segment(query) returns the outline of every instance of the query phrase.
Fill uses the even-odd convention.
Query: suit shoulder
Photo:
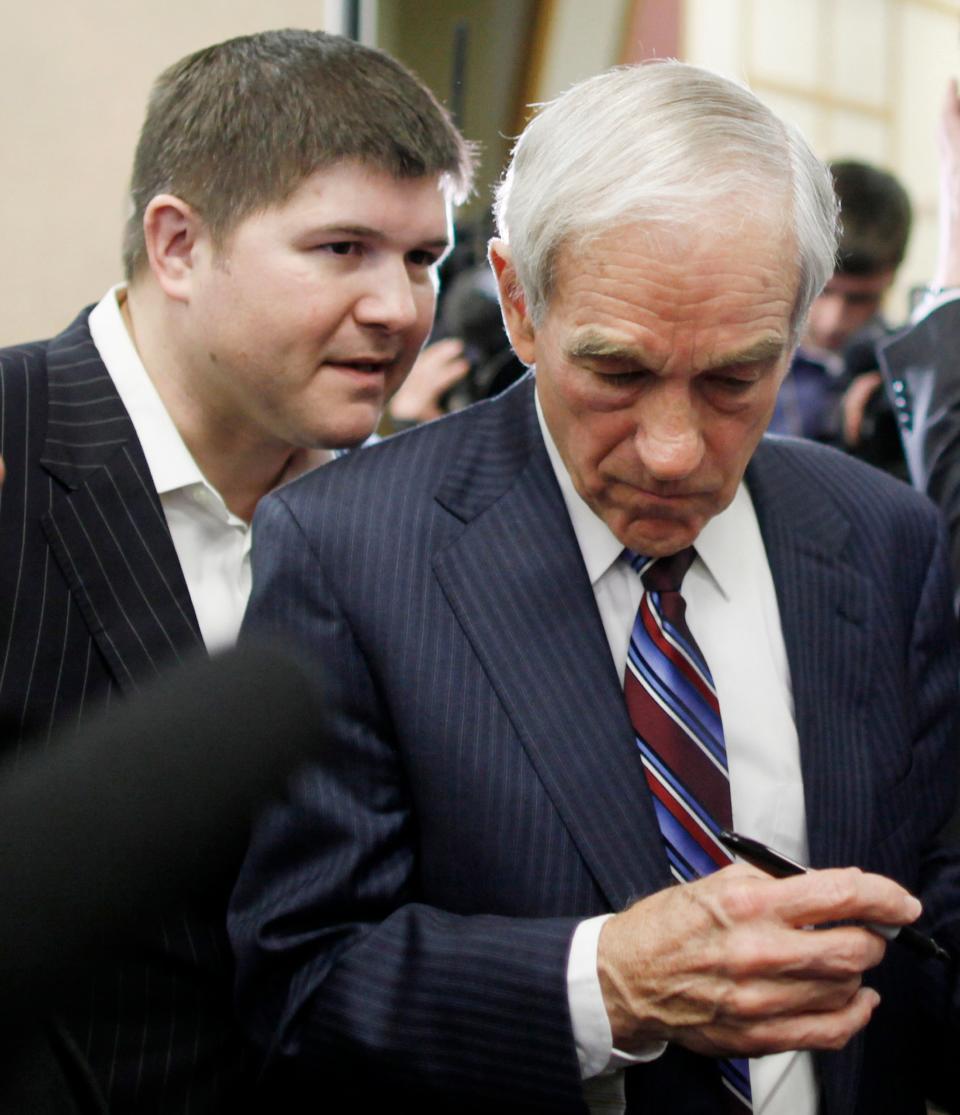
[[[49,396],[49,382],[47,362],[48,341],[40,341],[0,349],[0,441],[8,474],[11,478],[21,470],[36,460],[41,450],[46,430]]]
[[[855,545],[907,546],[915,551],[918,538],[926,536],[931,547],[943,523],[940,512],[928,497],[912,488],[909,484],[833,448],[803,440],[768,436],[764,438],[747,475],[752,493],[756,487],[761,499],[783,499],[802,512],[813,509],[827,520],[836,514],[850,527],[850,536]]]
[[[502,395],[357,450],[284,486],[278,494],[291,509],[303,507],[319,499],[330,501],[342,496],[364,501],[367,506],[395,505],[398,500],[408,501],[418,496],[431,497],[446,476],[470,471],[481,458],[486,469],[497,454],[504,456],[523,452],[529,407],[521,381]]]
[[[2,402],[9,404],[12,392],[15,398],[20,393],[27,394],[41,379],[45,383],[54,362],[66,378],[73,369],[88,366],[94,357],[99,362],[90,334],[87,321],[91,307],[86,307],[62,333],[50,338],[11,345],[0,348],[0,379],[4,388]]]
[[[13,345],[0,348],[0,374],[4,387],[4,397],[0,401],[0,406],[6,397],[6,392],[25,391],[28,378],[43,375],[45,371],[49,340],[43,340]]]

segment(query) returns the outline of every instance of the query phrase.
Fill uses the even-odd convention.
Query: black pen
[[[808,868],[756,840],[722,828],[717,835],[722,844],[735,854],[776,878],[781,878],[807,873]],[[889,940],[896,940],[925,956],[934,957],[945,962],[952,960],[950,954],[931,937],[924,935],[909,925],[900,927],[867,923],[864,927]]]

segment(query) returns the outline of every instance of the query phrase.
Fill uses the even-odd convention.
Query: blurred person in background
[[[875,345],[890,332],[882,314],[883,301],[904,258],[911,225],[911,206],[905,189],[892,174],[860,161],[844,160],[829,164],[840,207],[840,235],[836,270],[810,308],[801,341],[780,392],[769,431],[808,438],[832,444],[899,475],[904,472],[895,419],[883,399]]]
[[[486,259],[485,250],[493,229],[489,218],[458,227],[456,248],[442,265],[437,320],[430,342],[422,351],[408,377],[390,402],[385,429],[390,432],[408,428],[499,394],[523,375],[525,368],[515,356],[504,328],[495,281]]]

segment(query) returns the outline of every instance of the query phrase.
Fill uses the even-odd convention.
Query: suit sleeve
[[[900,418],[900,430],[912,481],[916,487],[930,495],[944,513],[949,528],[951,565],[955,587],[960,587],[960,355],[960,298],[943,304],[909,330],[879,348],[879,356],[887,392]]]
[[[926,787],[927,800],[915,800],[915,815],[927,818],[925,829],[926,842],[919,896],[924,906],[923,923],[956,959],[949,969],[930,961],[913,967],[914,991],[929,1019],[925,1052],[929,1059],[926,1075],[930,1083],[929,1096],[951,1111],[960,1110],[960,1077],[956,1065],[956,1052],[960,1036],[960,800],[957,793],[960,774],[958,666],[955,633],[949,621],[948,575],[946,569],[946,542],[941,528],[918,606],[910,647],[911,689],[915,696],[914,783]],[[946,815],[946,826],[939,825]]]
[[[565,979],[567,954],[576,919],[454,914],[429,904],[418,883],[418,831],[390,721],[363,650],[314,550],[281,497],[266,499],[257,515],[254,588],[244,630],[278,633],[329,666],[329,753],[298,779],[287,802],[266,814],[257,829],[233,897],[228,924],[237,956],[239,1009],[253,1039],[265,1055],[266,1069],[303,1087],[316,1084],[327,1098],[362,1080],[363,1094],[416,1094],[423,1110],[457,1101],[457,1109],[581,1111],[579,1072],[569,1021]]]

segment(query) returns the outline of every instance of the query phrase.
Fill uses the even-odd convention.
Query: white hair
[[[496,196],[495,213],[499,234],[510,246],[516,274],[535,325],[543,321],[558,249],[628,222],[660,226],[725,220],[710,213],[718,204],[746,216],[760,208],[776,214],[792,232],[799,283],[791,322],[795,331],[835,268],[837,207],[829,172],[813,153],[799,131],[776,116],[747,89],[710,71],[675,61],[661,61],[615,68],[576,85],[542,108],[519,138]]]

